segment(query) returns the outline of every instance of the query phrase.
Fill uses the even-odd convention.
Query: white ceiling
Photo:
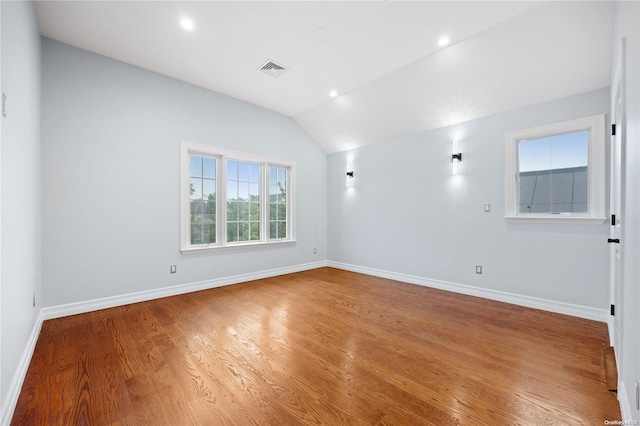
[[[395,137],[608,86],[609,79],[612,12],[611,2],[439,1],[284,2],[206,1],[191,2],[175,1],[44,1],[35,3],[41,35],[197,85],[293,117],[326,152],[331,153]],[[273,60],[289,69],[277,79],[256,70],[267,60]],[[183,31],[179,21],[186,16],[194,20],[194,31]],[[452,42],[445,48],[437,46],[438,37],[447,34]],[[333,98],[328,93],[335,89],[340,96]]]

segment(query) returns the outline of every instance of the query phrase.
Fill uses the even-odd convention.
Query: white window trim
[[[180,163],[180,250],[182,254],[198,253],[221,250],[269,246],[296,243],[295,209],[295,162],[271,157],[263,156],[182,141],[181,144]],[[260,164],[260,182],[261,200],[260,204],[261,224],[261,240],[244,242],[226,242],[226,228],[226,160],[234,160]],[[218,160],[216,170],[216,235],[218,241],[214,244],[190,245],[190,169],[189,154],[197,154],[205,156],[214,157]],[[269,204],[268,195],[269,191],[268,170],[269,166],[286,168],[290,171],[287,175],[288,220],[287,225],[287,239],[269,239]]]
[[[505,137],[506,147],[505,182],[505,220],[512,222],[545,223],[567,223],[600,224],[606,220],[605,213],[605,116],[603,114],[594,116],[516,131],[508,132]],[[518,202],[518,174],[519,166],[517,145],[521,141],[527,139],[535,139],[569,133],[588,131],[588,213],[562,213],[558,214],[546,213],[519,213]]]

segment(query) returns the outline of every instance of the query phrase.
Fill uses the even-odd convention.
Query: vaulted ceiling
[[[195,1],[52,1],[35,2],[41,35],[292,116],[327,153],[343,150],[609,86],[613,3],[606,1],[533,2],[521,1],[315,1]],[[268,60],[287,69],[278,78],[259,71]],[[180,23],[188,18],[194,28],[186,30]],[[438,42],[445,35],[450,43],[441,47]]]

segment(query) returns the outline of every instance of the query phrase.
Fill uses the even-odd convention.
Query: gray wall
[[[7,118],[2,118],[1,157],[1,204],[2,208],[1,239],[1,351],[1,406],[6,409],[7,394],[36,321],[40,306],[32,307],[32,294],[42,295],[41,268],[41,194],[40,109],[40,38],[33,2],[1,2],[2,32],[1,64],[2,90],[7,96]]]
[[[267,270],[294,266],[326,259],[326,156],[292,119],[267,110],[45,38],[43,42],[42,132],[43,172],[43,271],[46,306],[52,306]],[[213,253],[181,255],[179,251],[179,157],[181,140],[296,161],[297,171],[297,244],[274,247],[227,250]],[[178,273],[170,276],[168,267],[176,263]]]
[[[330,155],[328,160],[329,244],[328,256],[330,261],[421,277],[600,309],[608,307],[607,225],[508,224],[504,218],[505,132],[607,112],[609,108],[609,92],[606,88],[597,91],[393,140],[350,151]],[[451,175],[452,138],[455,133],[461,133],[459,145],[463,158],[458,175]],[[352,188],[344,186],[347,162],[352,162],[355,175]],[[483,213],[483,203],[491,203],[491,213]],[[475,274],[475,264],[484,266],[482,275]]]
[[[626,143],[625,210],[622,217],[623,225],[623,233],[621,240],[624,255],[623,272],[622,305],[618,312],[622,317],[622,335],[617,350],[619,375],[626,392],[619,391],[619,396],[628,398],[622,405],[630,408],[632,419],[640,420],[640,412],[635,405],[635,382],[640,380],[640,287],[639,283],[640,271],[640,221],[638,213],[640,209],[640,41],[640,31],[638,27],[638,20],[640,16],[640,2],[616,2],[614,11],[613,64],[616,64],[619,53],[621,37],[626,37],[626,81],[627,85],[626,96]]]

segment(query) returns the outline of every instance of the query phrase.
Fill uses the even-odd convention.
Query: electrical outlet
[[[477,266],[475,267],[476,269],[476,274],[481,274],[483,273],[482,270],[483,267],[481,266]]]
[[[635,400],[636,410],[640,410],[640,384],[637,380],[635,383]]]
[[[317,248],[314,248],[313,250],[313,254],[317,254]]]
[[[491,204],[489,203],[485,203],[484,206],[484,212],[490,212],[491,210]]]
[[[170,272],[171,274],[175,274],[177,271],[177,266],[175,265],[171,265],[170,268]]]
[[[32,304],[34,308],[36,305],[36,294],[34,291],[33,296]]]

